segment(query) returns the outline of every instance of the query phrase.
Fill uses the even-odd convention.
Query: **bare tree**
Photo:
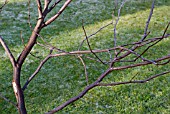
[[[118,10],[118,16],[115,22],[113,21],[106,25],[102,27],[94,33],[88,36],[83,21],[82,22],[82,27],[84,34],[85,38],[80,45],[78,50],[68,52],[63,50],[58,49],[58,48],[47,43],[43,44],[37,42],[37,38],[41,38],[42,37],[40,33],[42,29],[43,29],[57,19],[73,0],[66,0],[62,6],[57,13],[49,18],[47,15],[63,0],[58,0],[54,2],[51,0],[44,0],[44,3],[40,0],[36,0],[37,4],[38,12],[38,18],[35,26],[32,30],[32,34],[30,36],[29,40],[17,59],[16,60],[6,43],[4,41],[2,36],[0,36],[0,40],[1,44],[7,53],[13,67],[13,77],[12,84],[15,95],[17,102],[16,104],[6,98],[0,94],[3,99],[15,106],[20,114],[26,114],[27,112],[25,105],[24,91],[36,75],[41,69],[44,64],[51,58],[62,56],[77,56],[81,61],[85,71],[86,79],[87,83],[87,87],[75,97],[69,99],[69,100],[55,108],[46,113],[51,114],[57,112],[61,110],[70,104],[78,100],[84,96],[88,91],[98,86],[114,86],[124,84],[141,83],[145,83],[153,79],[168,73],[170,73],[170,70],[154,75],[153,75],[148,78],[141,80],[135,80],[135,77],[134,77],[128,81],[123,82],[103,83],[102,82],[103,79],[108,76],[111,72],[121,70],[137,67],[143,66],[151,64],[155,65],[155,66],[168,64],[170,61],[170,55],[165,55],[160,58],[154,59],[148,59],[143,56],[148,50],[164,39],[170,36],[167,32],[168,28],[169,28],[170,22],[166,26],[162,35],[157,37],[146,39],[150,33],[148,30],[148,28],[153,12],[154,8],[155,0],[153,0],[150,10],[150,13],[144,29],[144,33],[142,38],[138,41],[128,44],[121,45],[117,45],[117,34],[116,30],[119,20],[121,12],[121,8],[125,5],[126,0],[123,0]],[[50,53],[42,60],[37,68],[33,74],[29,78],[26,82],[22,88],[21,85],[21,70],[26,59],[35,45],[39,45],[48,49],[49,49]],[[88,39],[97,34],[102,30],[111,25],[113,25],[113,31],[114,35],[113,42],[113,46],[107,49],[103,49],[93,50]],[[106,70],[100,75],[98,77],[93,83],[89,84],[88,79],[88,72],[86,68],[86,64],[82,58],[83,55],[87,55],[89,54],[93,54],[95,58],[88,58],[93,59],[98,62],[107,66],[107,70]],[[96,54],[99,53],[108,53],[110,60],[105,62],[101,57]],[[81,50],[82,45],[86,40],[89,50]],[[116,63],[120,63],[118,62],[129,63],[121,66],[117,66]],[[132,54],[136,57],[129,60],[125,59],[129,58]],[[146,47],[143,51],[137,52],[142,47]],[[0,8],[2,9],[5,6],[7,2]],[[55,54],[53,52],[55,50],[59,52]],[[117,7],[117,0],[115,0],[116,4],[115,7]]]

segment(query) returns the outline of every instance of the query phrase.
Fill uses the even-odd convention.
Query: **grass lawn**
[[[62,114],[68,113],[71,114],[110,114],[117,113],[134,114],[138,113],[143,114],[147,113],[156,114],[168,114],[170,111],[170,73],[144,84],[136,84],[124,85],[113,87],[97,87],[89,91],[84,97],[65,108],[61,111],[58,112]],[[43,67],[41,71],[37,75],[24,92],[26,105],[29,114],[40,114],[46,112],[63,103],[67,100],[77,95],[86,87],[86,79],[84,73],[84,69],[80,60],[74,56],[65,56],[50,59]],[[84,34],[82,28],[82,18],[84,21],[85,27],[88,35],[93,33],[103,26],[112,21],[112,14],[114,7],[114,0],[74,0],[65,11],[57,20],[42,31],[41,34],[45,40],[60,49],[68,51],[77,50],[81,41],[84,39]],[[23,0],[9,0],[9,2],[0,14],[0,34],[10,48],[16,58],[17,58],[24,47],[21,40],[21,36],[26,44],[31,33],[28,22],[28,2]],[[118,45],[120,45],[137,41],[143,36],[144,29],[150,10],[152,0],[128,0],[124,7],[123,7],[119,23],[117,27],[117,35]],[[135,79],[143,79],[150,76],[170,69],[169,63],[168,65],[160,66],[150,65],[142,67],[138,67],[121,71],[115,71],[108,75],[103,81],[108,82],[125,81],[129,80],[136,75]],[[170,0],[156,0],[156,2],[153,16],[150,23],[149,29],[151,32],[148,38],[152,38],[157,36],[161,36],[166,26],[170,20]],[[11,83],[12,79],[12,67],[8,58],[1,45],[0,46],[0,93],[15,102],[16,102]],[[41,58],[40,60],[30,55],[27,58],[23,66],[21,80],[22,86],[28,78],[35,70],[42,59],[48,55],[49,51],[37,45],[36,45],[31,52],[33,54]],[[103,49],[113,47],[113,26],[111,25],[90,39],[90,43],[93,49]],[[155,59],[161,57],[170,53],[170,40],[167,38],[162,41],[149,50],[144,56],[149,59]],[[97,79],[99,75],[109,67],[83,57],[84,60],[87,66],[89,82],[90,84]],[[0,114],[18,114],[17,110],[11,105],[1,98],[0,99]],[[37,17],[37,12],[35,0],[31,0],[30,7],[31,23],[34,27]],[[106,54],[98,54],[104,61],[109,59]],[[81,50],[87,50],[88,46],[85,42]],[[55,14],[58,9],[57,7],[49,16]],[[41,37],[37,41],[43,43]],[[3,1],[0,1],[0,6],[2,5]],[[166,32],[170,34],[170,29]],[[116,17],[118,13],[114,12]],[[61,6],[63,2],[60,3],[59,6]],[[94,57],[93,55],[89,55],[90,57]],[[122,65],[121,63],[116,65]]]

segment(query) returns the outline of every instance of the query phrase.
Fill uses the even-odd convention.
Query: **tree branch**
[[[152,64],[152,62],[146,61],[144,62],[143,62],[135,64],[127,65],[127,66],[113,67],[111,68],[112,72],[114,70],[119,70],[131,68],[135,67],[142,66],[150,64]],[[163,57],[153,61],[156,63],[164,60],[170,59],[170,54],[168,55]]]
[[[38,16],[39,20],[41,18],[43,18],[42,12],[42,8],[41,1],[40,0],[36,0],[38,9],[38,13],[39,17]]]
[[[125,47],[118,46],[120,47],[109,48],[111,49],[95,50],[91,50],[79,51],[68,52],[64,52],[57,54],[50,54],[43,60],[41,62],[36,70],[27,81],[23,87],[22,89],[24,90],[26,89],[28,85],[31,81],[41,69],[42,67],[45,63],[45,62],[52,57],[56,57],[70,55],[74,55],[89,54],[91,53],[91,51],[94,53],[97,53],[108,52],[108,50],[124,50],[128,52],[129,54],[131,53],[135,55],[143,60],[144,60],[144,62],[136,64],[125,66],[111,68],[110,70],[119,70],[129,68],[140,66],[146,65],[149,64],[154,64],[154,63],[158,65],[162,65],[161,64],[157,64],[157,62],[164,60],[169,59],[170,57],[169,55],[158,59],[153,61],[154,60],[150,61],[152,60],[148,60],[142,57],[138,54],[132,50],[124,48]],[[127,56],[126,54],[122,56],[114,59],[114,62],[119,62],[120,60],[121,59]],[[150,43],[155,41],[158,42],[156,41],[161,39],[158,38],[154,38],[146,40],[151,42]],[[142,44],[140,46],[139,43],[135,43],[133,43],[138,45],[138,47],[139,47],[144,45],[148,43]],[[166,62],[166,65],[168,62],[170,61]],[[87,74],[86,77],[87,79]]]
[[[86,78],[87,85],[89,85],[88,78],[88,74],[85,62],[84,61],[80,55],[76,56],[79,58],[84,67],[84,70]]]
[[[0,14],[3,8],[8,2],[8,0],[5,0],[4,4],[0,7]]]
[[[97,86],[114,86],[123,84],[138,83],[145,83],[153,79],[165,74],[170,73],[170,71],[168,71],[152,76],[144,80],[130,81],[132,80],[125,82],[117,82],[109,84],[100,83],[108,74],[112,72],[112,69],[110,68],[104,72],[96,81],[88,86],[81,92],[77,96],[70,99],[64,103],[57,107],[45,114],[52,114],[59,111],[60,110],[61,110],[68,105],[76,101],[81,98],[90,90]]]
[[[146,38],[147,34],[148,27],[153,13],[154,8],[155,0],[153,0],[150,12],[148,19],[146,23],[145,30],[144,29],[144,34],[141,40],[142,41]]]
[[[82,22],[82,26],[86,39],[88,46],[91,52],[101,63],[106,64],[93,52],[88,39],[87,37],[87,33],[86,33],[83,23],[83,19]]]
[[[170,23],[170,21],[165,29],[161,39],[160,39],[151,45],[146,48],[140,55],[140,56],[135,59],[135,61],[140,57],[152,47],[158,43],[164,38],[167,31],[169,27]]]
[[[117,43],[115,42],[117,42],[116,31],[117,25],[119,21],[120,17],[121,10],[124,5],[126,1],[127,0],[123,0],[125,1],[122,1],[121,5],[118,11],[118,16],[116,21],[114,25],[114,46],[115,48]]]
[[[22,89],[24,91],[27,87],[28,85],[31,81],[36,75],[40,70],[45,63],[50,57],[51,59],[51,55],[50,54],[42,61],[41,62],[37,69],[36,70],[29,78],[24,85]]]
[[[133,80],[123,82],[119,82],[109,83],[98,83],[97,86],[113,86],[122,85],[136,83],[145,83],[156,78],[166,74],[170,73],[170,69],[169,71],[166,71],[162,73],[151,76],[149,78],[142,80],[137,80],[131,81]]]
[[[58,4],[63,0],[58,0],[48,9],[48,13],[49,12]]]
[[[14,106],[18,109],[17,105],[13,102],[7,98],[5,97],[0,93],[0,97],[4,99],[6,101]]]
[[[111,22],[107,24],[102,27],[101,27],[94,33],[84,38],[82,42],[80,44],[78,49],[79,51],[82,46],[85,40],[90,38],[98,33],[107,27],[113,24],[113,22]]]
[[[5,50],[5,51],[7,54],[13,66],[14,68],[16,64],[16,63],[15,59],[13,55],[10,50],[6,44],[3,40],[1,36],[0,37],[0,42],[3,47]]]
[[[71,2],[73,0],[67,0],[58,12],[57,14],[56,14],[48,20],[45,22],[46,23],[41,26],[44,27],[50,24],[51,23],[60,16],[60,15]]]

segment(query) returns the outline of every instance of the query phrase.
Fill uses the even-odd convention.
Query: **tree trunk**
[[[20,77],[21,67],[20,67],[17,65],[16,65],[13,70],[13,81],[12,82],[13,88],[17,101],[18,110],[20,114],[27,114],[26,108],[25,105],[24,96],[23,92],[21,88],[20,81]]]
[[[18,110],[20,114],[27,114],[26,107],[25,108],[24,94],[20,84],[20,78],[22,65],[24,62],[26,58],[35,44],[36,42],[36,40],[40,31],[41,31],[41,27],[43,20],[44,19],[40,19],[40,21],[39,19],[32,33],[31,37],[30,37],[28,42],[26,46],[23,50],[19,57],[18,58],[16,63],[14,67],[13,65],[13,79],[12,83],[14,92],[17,100]]]

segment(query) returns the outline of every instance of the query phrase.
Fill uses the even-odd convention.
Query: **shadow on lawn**
[[[84,21],[86,26],[87,25],[92,24],[104,21],[104,20],[111,19],[114,8],[114,2],[113,0],[109,0],[91,1],[89,0],[85,1],[79,0],[77,1],[73,1],[65,11],[56,21],[46,28],[41,32],[42,36],[46,36],[46,35],[50,36],[57,35],[61,32],[66,31],[70,31],[78,28],[82,26],[82,18]],[[0,23],[1,29],[0,34],[5,38],[10,45],[22,45],[21,40],[20,38],[22,33],[22,36],[26,43],[31,33],[31,31],[28,24],[28,3],[26,2],[15,2],[11,3],[9,2],[7,6],[3,9],[1,14],[0,15],[1,19],[0,21],[3,21]],[[121,16],[122,15],[131,14],[135,13],[139,11],[145,10],[150,8],[152,3],[152,0],[151,0],[143,2],[141,1],[130,1],[126,3],[122,10]],[[37,9],[36,4],[35,2],[31,2],[30,7],[31,22],[32,26],[34,26],[37,18]],[[158,7],[164,5],[170,5],[170,1],[166,0],[162,1],[156,2],[156,7]],[[55,11],[51,12],[48,17],[56,13],[62,4],[59,4]],[[115,13],[115,15],[117,15],[117,11],[113,13]]]

